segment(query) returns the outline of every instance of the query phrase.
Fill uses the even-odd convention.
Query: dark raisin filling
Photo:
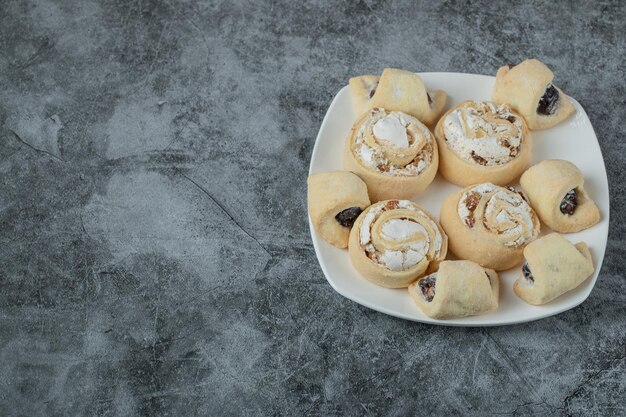
[[[429,93],[427,93],[427,97],[429,105],[432,105],[433,101]]]
[[[546,115],[550,115],[554,113],[558,104],[559,98],[559,93],[557,89],[551,84],[549,84],[546,89],[542,97],[540,98],[537,109],[537,113]]]
[[[578,202],[577,193],[576,189],[571,189],[565,196],[562,200],[560,206],[560,210],[563,214],[572,215],[576,209]]]
[[[362,211],[362,209],[358,207],[352,207],[339,212],[335,217],[338,223],[345,227],[352,227],[355,221]]]
[[[514,123],[516,120],[515,116],[511,115],[510,115],[505,119],[511,123]]]
[[[473,158],[475,162],[481,165],[486,165],[488,161],[477,154],[473,151],[471,153],[471,157]]]
[[[522,272],[526,280],[527,280],[530,282],[534,283],[534,278],[532,273],[527,262],[524,262],[523,266],[522,267]]]
[[[517,65],[518,64],[512,64],[510,63],[506,65],[509,67],[507,68],[511,69]]]
[[[370,90],[369,95],[370,100],[374,95],[377,89],[377,85],[372,89]]]
[[[436,274],[432,274],[420,280],[418,283],[422,293],[422,295],[427,302],[431,302],[435,296],[436,278]]]

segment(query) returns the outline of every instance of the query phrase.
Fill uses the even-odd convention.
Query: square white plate
[[[333,288],[342,295],[369,308],[397,317],[427,323],[456,326],[495,326],[532,321],[557,314],[575,307],[588,297],[598,277],[607,244],[609,220],[609,200],[608,183],[603,159],[596,135],[586,113],[578,102],[570,98],[577,113],[555,127],[540,131],[533,131],[533,149],[532,164],[548,159],[564,159],[572,162],[580,168],[585,178],[585,188],[599,207],[602,217],[598,224],[582,232],[564,235],[572,242],[584,241],[589,245],[594,261],[595,273],[576,289],[543,306],[534,306],[527,304],[515,295],[512,288],[520,267],[500,272],[501,282],[499,309],[485,315],[452,320],[435,320],[424,315],[410,298],[406,289],[389,289],[377,286],[359,275],[350,263],[347,250],[335,248],[318,237],[309,221],[312,239],[318,260],[327,279]],[[352,109],[348,87],[343,87],[334,98],[324,118],[313,149],[309,174],[342,169],[341,156],[345,140],[357,116]],[[468,99],[479,100],[489,100],[495,78],[490,76],[458,73],[419,73],[429,89],[442,89],[448,93],[448,108]],[[428,210],[438,219],[441,201],[447,196],[460,188],[437,176],[428,188],[413,200]],[[542,223],[542,235],[551,232]]]

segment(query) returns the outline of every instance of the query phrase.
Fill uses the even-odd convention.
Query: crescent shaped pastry
[[[473,261],[485,267],[499,271],[509,269],[522,261],[524,247],[538,236],[540,229],[539,219],[522,195],[514,190],[489,183],[485,183],[468,187],[449,196],[444,200],[441,210],[441,223],[449,239],[449,247],[457,257]]]
[[[358,176],[353,173],[345,171],[338,171],[310,175],[308,179],[308,208],[315,231],[326,241],[339,248],[346,248],[351,227],[361,212],[370,205],[366,185]]]
[[[395,111],[390,112],[376,107],[362,115],[354,125],[346,142],[343,158],[344,169],[354,172],[362,178],[367,185],[371,202],[393,198],[402,199],[412,198],[427,187],[435,177],[439,161],[436,142],[430,130],[417,119],[407,114]]]
[[[584,179],[579,169],[570,162],[562,160],[545,160],[528,169],[520,178],[520,183],[532,206],[536,211],[542,221],[555,232],[566,233],[577,232],[595,225],[600,219],[600,212],[594,201],[590,198],[584,188]]]
[[[511,111],[508,106],[487,102],[478,102],[469,100],[459,104],[446,112],[436,125],[435,131],[440,157],[439,169],[443,177],[455,184],[463,186],[485,182],[489,182],[499,185],[505,185],[516,179],[529,165],[531,156],[531,136],[523,119]]]
[[[525,262],[519,277],[514,284],[514,292],[527,303],[535,305],[541,305],[549,302],[563,294],[576,288],[594,273],[593,261],[587,245],[583,242],[573,244],[556,232],[542,237],[531,243],[524,250]]]
[[[369,108],[381,107],[390,110],[403,112],[411,115],[428,125],[433,124],[445,106],[447,98],[447,94],[441,90],[427,90],[420,76],[416,73],[392,68],[385,68],[382,74],[375,92],[368,104]]]
[[[530,129],[543,129],[551,127],[561,122],[576,110],[563,92],[552,83],[553,73],[545,64],[535,59],[528,59],[517,65],[512,66],[508,65],[501,67],[497,72],[492,98],[496,103],[507,104],[515,111],[524,117]]]
[[[368,104],[376,91],[380,77],[372,75],[364,75],[351,78],[349,81],[349,88],[351,95],[353,108],[356,114],[359,116],[369,109]]]
[[[476,263],[469,261],[459,260],[461,261],[441,261],[438,271],[422,278],[408,286],[410,296],[424,314],[431,318],[442,319],[458,318],[483,314],[497,309],[499,300],[499,278],[497,273],[490,269],[485,269]]]
[[[447,251],[447,237],[432,215],[413,202],[406,200],[387,200],[372,205],[359,216],[351,231],[349,241],[349,257],[356,270],[369,280],[378,285],[390,288],[401,288],[406,287],[427,271],[435,269],[439,262],[445,259]]]

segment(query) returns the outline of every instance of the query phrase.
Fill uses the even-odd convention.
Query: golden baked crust
[[[415,118],[400,112],[390,112],[376,108],[362,115],[353,126],[346,142],[343,155],[343,168],[359,175],[367,185],[370,199],[373,202],[392,198],[405,199],[413,198],[427,187],[435,177],[439,161],[439,157],[436,143],[430,130]],[[388,115],[404,120],[408,124],[406,129],[409,134],[411,142],[407,148],[399,148],[388,142],[377,137],[373,132],[373,125]],[[370,152],[376,160],[370,159]]]
[[[483,268],[476,262],[461,260],[457,261],[442,261],[437,272],[414,282],[408,288],[410,296],[424,314],[434,319],[449,319],[483,314],[497,309],[499,300],[499,276],[495,271]],[[430,280],[434,290],[434,294],[422,291],[422,280]]]
[[[375,93],[367,105],[371,109],[379,107],[388,110],[400,111],[411,115],[415,117],[425,124],[432,125],[444,108],[447,100],[447,94],[441,90],[428,91],[425,86],[420,76],[416,73],[392,68],[385,68],[381,76]]]
[[[449,249],[459,258],[473,261],[485,267],[499,271],[508,269],[520,263],[523,257],[523,248],[538,236],[540,228],[539,219],[525,200],[517,192],[492,184],[486,183],[468,187],[447,197],[442,204],[440,218],[441,224],[449,238]],[[461,218],[460,211],[466,216]]]
[[[489,182],[499,185],[505,185],[511,183],[528,167],[531,157],[532,139],[524,120],[517,114],[510,112],[508,108],[499,108],[487,102],[477,102],[469,100],[461,103],[446,112],[440,119],[435,128],[435,135],[440,156],[439,171],[446,180],[461,186]],[[511,137],[522,139],[518,147],[508,149],[509,153],[515,153],[514,157],[509,156],[508,161],[490,165],[482,164],[487,162],[480,154],[474,154],[474,158],[465,158],[452,148],[445,134],[446,121],[449,116],[458,122],[463,128],[464,136],[458,140],[465,140],[467,148],[480,146],[481,142],[492,141],[497,138],[498,142],[502,144],[501,148],[506,150],[505,145],[511,141]],[[474,113],[471,117],[485,123],[488,130],[493,130],[490,135],[480,128],[471,129],[465,121],[457,117],[458,113],[465,117],[469,111]],[[495,133],[495,129],[502,129],[502,131]]]
[[[600,219],[600,213],[596,204],[588,195],[584,188],[584,179],[579,169],[569,161],[561,160],[545,160],[528,169],[520,178],[520,184],[531,204],[543,222],[554,231],[562,233],[568,233],[577,232],[595,225]],[[576,190],[577,204],[572,214],[563,213],[560,208],[565,195],[572,190]]]
[[[368,104],[375,92],[380,78],[379,76],[371,75],[364,75],[360,76],[354,77],[349,80],[349,87],[352,99],[352,103],[355,113],[359,116],[369,109]]]
[[[576,111],[562,90],[552,84],[553,73],[545,64],[535,59],[528,59],[512,67],[507,65],[500,68],[497,72],[492,98],[495,102],[508,105],[524,117],[530,129],[535,130],[549,128],[561,122]],[[551,114],[542,114],[538,112],[539,103],[546,90],[550,85],[558,92],[559,99]]]
[[[337,221],[336,216],[342,211],[353,207],[357,207],[363,210],[370,205],[366,184],[354,173],[346,171],[336,171],[310,175],[307,180],[308,188],[308,209],[315,230],[325,241],[339,248],[347,248],[350,228],[342,225]]]
[[[372,205],[359,216],[350,233],[349,244],[349,254],[352,264],[359,273],[372,282],[383,287],[394,288],[406,287],[424,273],[435,269],[440,261],[445,259],[447,251],[447,237],[433,216],[415,203],[407,200],[385,200]],[[389,234],[395,230],[401,229],[400,235]],[[403,227],[406,221],[412,228]]]
[[[549,302],[563,294],[576,288],[589,277],[593,274],[594,270],[593,262],[588,247],[583,241],[574,245],[556,232],[542,237],[531,243],[524,250],[524,255],[533,278],[532,282],[526,279],[522,271],[514,284],[514,292],[527,303],[535,305],[541,305]]]

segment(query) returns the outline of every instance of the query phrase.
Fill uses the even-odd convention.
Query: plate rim
[[[589,290],[582,299],[557,309],[556,311],[549,311],[530,318],[524,318],[500,321],[491,323],[474,323],[465,321],[461,318],[446,320],[433,319],[425,315],[423,317],[410,315],[388,309],[379,305],[374,304],[339,288],[329,276],[325,263],[320,261],[320,251],[311,217],[308,208],[308,195],[307,197],[307,215],[310,234],[318,263],[327,281],[335,291],[344,297],[363,306],[390,316],[410,321],[433,325],[455,327],[489,327],[508,326],[536,321],[560,314],[566,311],[574,309],[587,300],[593,290],[600,275],[608,243],[609,226],[603,233],[604,248],[601,258],[596,261],[595,269]],[[610,190],[605,161],[597,134],[585,109],[576,99],[568,95],[566,96],[582,111],[584,116],[589,123],[595,141],[598,147],[602,161],[602,171],[604,175],[608,200],[607,212],[602,215],[610,225]],[[341,95],[349,86],[345,85],[335,94],[327,109],[319,128],[311,154],[309,165],[308,176],[312,175],[313,167],[313,157],[316,153],[320,140],[320,136],[326,125],[332,109]],[[417,72],[418,75],[427,77],[434,75],[465,76],[485,78],[491,80],[495,80],[495,76],[457,72]]]

